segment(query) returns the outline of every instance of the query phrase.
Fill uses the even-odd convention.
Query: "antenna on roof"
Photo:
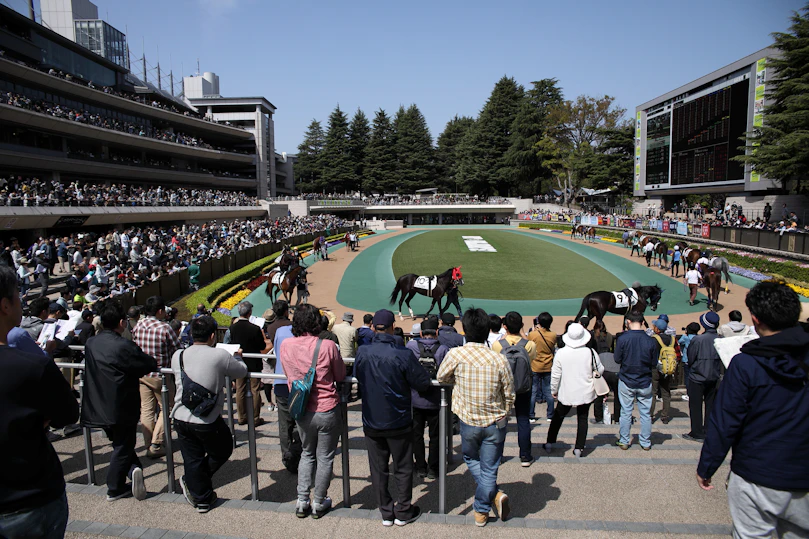
[[[200,74],[200,70],[199,57],[197,60],[197,67],[196,76],[199,76]]]

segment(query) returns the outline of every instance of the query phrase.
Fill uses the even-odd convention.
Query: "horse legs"
[[[425,318],[429,315],[436,304],[438,301],[439,309],[440,311],[440,299],[433,298],[430,306],[426,314],[425,313]]]
[[[417,293],[418,292],[412,291],[408,296],[405,302],[409,310],[411,319],[415,319],[415,317],[412,309],[410,305],[410,302]]]

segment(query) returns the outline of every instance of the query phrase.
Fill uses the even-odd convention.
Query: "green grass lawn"
[[[509,300],[550,300],[581,297],[598,290],[621,290],[625,285],[611,273],[584,257],[560,246],[508,231],[480,229],[433,230],[417,235],[401,244],[396,250],[392,259],[393,272],[397,278],[404,274],[432,275],[439,274],[454,266],[461,266],[465,284],[460,290],[467,298]],[[496,249],[496,253],[470,252],[461,236],[480,236]]]

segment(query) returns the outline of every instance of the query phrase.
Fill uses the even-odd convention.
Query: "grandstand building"
[[[283,178],[284,192],[292,192],[292,160],[275,153],[272,126],[273,105],[263,98],[240,100],[239,106],[252,109],[252,124],[233,118],[227,107],[234,105],[221,98],[203,111],[164,90],[141,81],[128,70],[7,7],[0,6],[0,178],[34,178],[59,181],[66,186],[73,182],[107,185],[117,184],[186,189],[201,188],[238,191],[262,198],[275,191],[276,161],[283,163],[278,176]],[[1,207],[0,214],[4,229],[36,228],[40,230],[51,228],[63,216],[85,215],[85,225],[136,222],[149,218],[145,208],[41,208]],[[196,219],[266,215],[266,209],[242,207],[215,207],[193,214]],[[178,221],[180,215],[167,212],[151,220]],[[82,224],[73,218],[72,226]]]

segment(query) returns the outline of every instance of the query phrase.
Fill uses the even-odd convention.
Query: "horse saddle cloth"
[[[687,258],[689,255],[693,250],[692,248],[685,248],[682,254],[683,259],[684,258]]]
[[[281,272],[274,274],[271,279],[272,284],[279,285],[282,283],[286,275],[286,272]]]
[[[431,291],[435,288],[437,281],[437,277],[433,276],[432,278],[425,276],[419,276],[414,283],[414,288],[423,289],[421,290]]]
[[[637,304],[638,302],[638,298],[637,291],[633,289],[629,289],[630,295],[628,297],[625,291],[619,291],[621,292],[613,291],[612,293],[615,299],[616,304],[616,308],[628,308]]]
[[[283,253],[282,255],[280,255],[275,259],[275,263],[279,264],[281,261],[283,257]]]
[[[648,236],[643,235],[641,237],[640,235],[639,242],[642,243],[643,243],[644,239]]]

